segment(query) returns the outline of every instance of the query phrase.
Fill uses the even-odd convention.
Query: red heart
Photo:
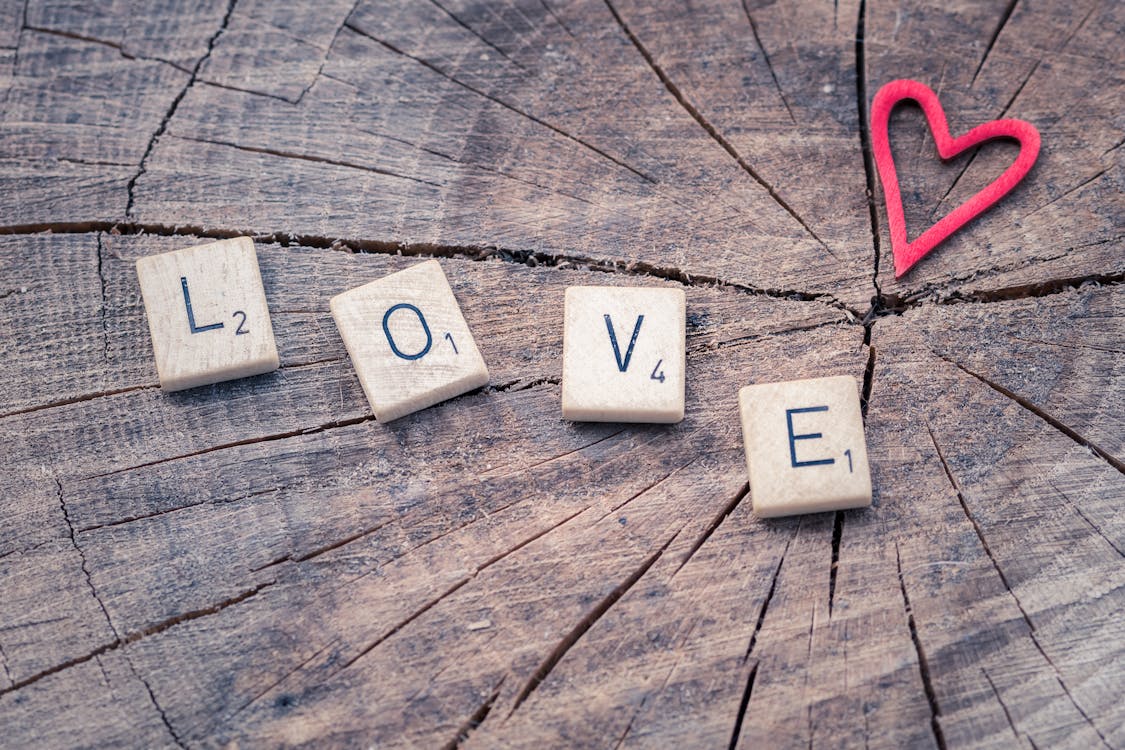
[[[889,82],[878,91],[872,103],[871,116],[872,147],[885,198],[895,266],[895,277],[900,277],[935,247],[971,220],[981,214],[1014,188],[1033,166],[1040,148],[1040,135],[1034,126],[1022,120],[1008,119],[991,121],[978,126],[956,139],[950,136],[944,111],[935,93],[928,87],[916,81],[902,79]],[[940,158],[945,161],[978,144],[996,138],[1012,138],[1020,143],[1020,152],[1014,163],[994,181],[926,230],[912,242],[908,242],[904,215],[898,181],[889,142],[888,123],[893,108],[903,99],[911,99],[920,104],[927,118]]]

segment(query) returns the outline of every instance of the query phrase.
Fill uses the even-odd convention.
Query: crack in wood
[[[712,535],[749,494],[749,485],[747,482],[733,498],[724,505],[688,550],[670,578],[671,581],[705,543],[709,540]]]
[[[983,530],[969,509],[960,486],[952,472],[937,442],[931,427],[927,423],[927,429],[944,470],[965,515],[972,526],[987,556],[991,562],[1005,588],[1012,599],[1029,629],[1028,635],[1032,643],[1052,670],[1063,691],[1075,708],[1098,735],[1106,746],[1110,747],[1101,731],[1078,703],[1063,680],[1060,672],[1036,635],[1036,628],[1019,598],[1011,586],[985,538]]]
[[[702,114],[686,97],[657,62],[650,52],[624,21],[610,0],[603,0],[622,31],[641,55],[650,68],[667,90],[677,102],[717,144],[725,150],[748,175],[756,181],[783,210],[787,213],[835,260],[839,260],[835,253],[817,234],[809,225],[780,195],[737,151],[733,146]]]
[[[498,480],[502,480],[530,472],[533,469],[565,458],[612,439],[630,430],[630,427],[625,427],[607,435],[600,437],[593,441],[551,457],[544,459],[523,467],[515,471],[496,477],[491,477],[486,473],[478,475],[483,479],[492,478]]]
[[[877,349],[867,340],[866,344],[868,348],[869,354],[863,377],[861,396],[861,416],[866,424],[869,409],[873,391],[874,377],[876,363]]]
[[[1027,399],[971,370],[949,358],[935,352],[935,356],[952,365],[1004,396],[1013,401],[1080,445],[1121,473],[1125,475],[1125,462],[1115,457],[1108,451],[1082,436],[1076,431]]]
[[[41,541],[28,547],[20,548],[14,548],[0,555],[0,561],[12,555],[18,555],[22,556],[34,551],[45,546],[59,541],[62,537],[55,537]],[[33,621],[16,625],[4,626],[0,627],[0,632],[17,628],[47,623],[56,621],[60,621],[65,618],[59,618],[54,620]]]
[[[290,554],[267,563],[259,567],[251,569],[251,572],[257,572],[287,562],[292,562],[296,563],[305,562],[354,542],[362,539],[378,531],[399,519],[397,517],[389,519],[333,542],[318,547],[306,553],[295,556]]]
[[[161,633],[177,625],[212,615],[252,597],[276,582],[270,581],[261,584],[249,590],[205,608],[188,612],[163,620],[148,627],[115,639],[83,655],[69,659],[11,684],[8,688],[0,690],[0,696],[33,684],[44,678],[89,661],[108,652],[119,649],[137,642],[144,638]]]
[[[116,641],[120,641],[120,636],[103,602],[94,587],[85,554],[77,540],[75,529],[70,517],[68,508],[65,501],[63,487],[61,481],[58,477],[53,477],[57,490],[57,498],[68,530],[71,543],[74,549],[79,555],[81,568],[87,587],[100,608],[111,631]]]
[[[1093,523],[1086,515],[1077,504],[1072,501],[1069,496],[1065,493],[1048,477],[1047,482],[1070,506],[1082,520],[1120,556],[1125,558],[1125,551],[1115,541],[1111,539],[1103,532],[1099,526]]]
[[[80,165],[85,166],[99,166],[122,167],[130,167],[135,166],[131,163],[119,162],[100,160],[91,160],[69,157],[58,156],[53,158],[55,161]]]
[[[692,273],[673,267],[659,266],[637,260],[623,261],[604,260],[586,256],[509,249],[494,245],[449,245],[433,243],[412,243],[364,239],[354,239],[287,232],[262,233],[249,229],[207,229],[201,226],[92,221],[88,222],[49,223],[0,226],[0,236],[46,232],[57,234],[78,234],[101,231],[119,235],[138,235],[147,234],[214,239],[226,239],[248,235],[258,243],[275,243],[287,248],[294,244],[315,249],[330,249],[362,254],[366,253],[418,257],[444,258],[483,262],[494,258],[517,265],[579,268],[594,272],[649,277],[670,281],[689,287],[716,287],[750,295],[801,302],[818,302],[856,317],[861,317],[829,293],[758,287],[728,281],[718,277]]]
[[[566,34],[573,40],[578,41],[577,37],[572,32],[569,27],[565,24],[550,5],[547,0],[538,0],[539,3]]]
[[[138,672],[127,655],[125,655],[125,660],[131,671],[144,687],[146,691],[151,703],[158,713],[163,724],[177,746],[185,750],[187,746],[184,743],[179,734],[173,726],[164,710],[158,702],[152,689],[148,681],[143,678]]]
[[[511,57],[502,49],[474,29],[467,23],[437,0],[429,0],[429,2],[441,11],[458,25],[501,56],[503,58],[525,73],[530,73],[527,68]]]
[[[932,222],[948,197],[956,187],[969,168],[975,161],[981,152],[979,145],[973,149],[967,162],[930,213],[929,218]],[[1041,64],[1042,60],[1037,60],[995,119],[1003,119]]]
[[[1008,22],[1019,0],[1009,0],[1009,1],[1002,14],[998,24],[989,40],[979,63],[974,73],[970,83],[970,89],[974,87],[977,79],[1002,31]]]
[[[1005,337],[1012,341],[1016,341],[1050,347],[1069,349],[1081,351],[1085,350],[1125,355],[1125,350],[1091,344],[1073,342],[1069,343],[1044,341],[1042,340],[1017,336],[1009,334]]]
[[[866,317],[873,317],[883,305],[883,295],[879,283],[881,247],[881,238],[875,201],[876,190],[875,181],[875,170],[867,103],[867,80],[865,47],[866,0],[860,0],[857,15],[857,24],[855,36],[855,57],[856,94],[860,143],[865,175],[866,192],[873,249],[873,268],[872,281],[875,293],[872,302],[872,312]]]
[[[668,540],[625,579],[606,595],[595,607],[585,614],[552,651],[534,672],[517,695],[507,718],[511,717],[527,699],[543,682],[566,654],[598,620],[602,618],[616,602],[630,590],[657,561],[685,527],[681,526]]]
[[[125,215],[132,216],[135,197],[135,186],[138,179],[145,173],[147,161],[154,148],[157,141],[164,132],[185,96],[197,79],[200,69],[209,58],[219,37],[228,27],[237,0],[229,0],[226,12],[218,29],[208,40],[205,54],[198,60],[192,70],[188,81],[171,103],[156,131],[150,138],[138,166],[138,171],[130,180],[127,185],[127,197]]]
[[[263,689],[242,704],[234,711],[227,715],[227,720],[232,719],[266,695],[291,676],[305,667],[318,656],[338,642],[338,639],[332,639],[327,643],[294,667],[288,670],[280,677],[270,683]]]
[[[297,99],[290,99],[282,95],[237,86],[232,84],[220,82],[203,78],[198,78],[195,82],[197,84],[222,90],[230,91],[269,99],[291,105],[297,105],[308,89],[311,89],[312,83]]]
[[[100,287],[100,318],[103,342],[103,361],[109,367],[109,351],[110,347],[107,315],[108,311],[107,290],[107,284],[103,266],[103,249],[101,233],[96,233],[96,256],[97,262],[96,269]]]
[[[657,180],[590,143],[542,119],[520,109],[500,98],[486,92],[458,79],[427,60],[408,53],[354,25],[349,21],[344,24],[349,30],[382,46],[395,53],[420,64],[449,81],[505,108],[582,146],[600,156],[629,171],[649,184],[656,185]]]
[[[651,698],[658,696],[665,690],[680,661],[681,656],[677,656],[672,665],[666,674],[661,686],[654,691],[645,694],[632,714],[623,731],[614,746],[614,750],[620,750],[640,713]],[[680,643],[681,648],[696,626],[694,624]]]
[[[757,640],[764,623],[770,604],[775,593],[785,557],[792,542],[796,537],[800,529],[800,520],[792,536],[787,540],[771,578],[770,586],[759,610],[754,629],[751,635],[746,652],[741,658],[741,663],[745,664],[753,653]]]
[[[607,517],[621,510],[638,498],[659,486],[669,479],[673,476],[686,469],[698,461],[702,456],[697,456],[685,464],[675,468],[664,474],[660,479],[637,492],[624,501],[614,506],[607,511],[593,523],[597,523],[603,520]]]
[[[527,185],[589,205],[610,211],[614,208],[593,201],[576,193],[560,189],[556,186],[552,186],[514,175],[496,167],[476,161],[467,161],[450,154],[445,153],[436,149],[421,145],[410,140],[382,132],[356,127],[359,132],[399,143],[448,161],[469,168],[476,169]]]
[[[0,420],[15,416],[29,414],[49,409],[90,401],[95,399],[109,397],[126,393],[145,390],[156,390],[160,386],[156,384],[145,384],[95,392],[34,406],[19,409],[0,414]]]
[[[741,733],[741,730],[752,694],[760,662],[756,661],[750,670],[742,694],[735,721],[729,746],[729,750],[736,750]]]
[[[983,530],[969,509],[962,490],[946,460],[933,432],[932,427],[927,423],[926,427],[937,456],[967,520],[969,521],[985,552],[1005,588],[1012,598],[1031,634],[1034,635],[1035,627],[1015,592],[1012,588],[998,561],[995,557],[985,537]]]
[[[268,494],[276,493],[293,488],[289,485],[264,489],[227,499],[207,499],[167,508],[147,513],[127,517],[83,527],[77,529],[78,535],[107,528],[111,528],[203,506],[215,506],[233,504],[252,498]],[[253,568],[250,572],[256,572],[270,565],[266,565],[259,568]]]
[[[486,699],[470,716],[461,726],[455,736],[443,746],[443,750],[455,750],[460,747],[473,731],[484,723],[500,694],[502,686],[507,676],[506,674],[497,682],[492,691]]]
[[[190,74],[191,70],[170,60],[158,57],[145,56],[128,53],[120,42],[114,42],[66,30],[26,25],[22,29],[42,34],[105,46],[115,50],[125,59],[166,64],[182,72]],[[109,163],[114,166],[134,166],[131,164]],[[107,164],[104,162],[91,162],[97,164]]]
[[[1074,29],[1063,41],[1056,49],[1060,52],[1064,51],[1077,34],[1083,29],[1090,18],[1098,8],[1101,3],[1095,0],[1090,4],[1090,8],[1080,22],[1076,25]]]
[[[1109,168],[1105,168],[1073,187],[1030,212],[1020,217],[1017,221],[1021,221],[1029,217],[1077,191],[1089,184],[1103,177],[1109,170]]]
[[[845,307],[840,310],[844,313],[841,318],[805,325],[781,328],[761,333],[747,335],[712,343],[701,343],[697,346],[688,346],[688,354],[700,354],[724,349],[741,347],[761,340],[792,333],[812,331],[828,327],[838,327],[842,325],[858,323],[859,319],[853,312]],[[706,335],[704,332],[687,334],[687,340],[691,342]]]
[[[833,530],[831,541],[831,554],[829,576],[828,609],[828,616],[831,621],[834,607],[834,600],[836,589],[843,530],[845,518],[844,512],[837,510],[834,515]],[[867,323],[865,327],[865,343],[868,347],[869,354],[864,374],[861,393],[861,412],[862,420],[866,423],[873,385],[876,359],[876,348],[870,344],[872,323]],[[845,645],[845,661],[846,659],[846,643]]]
[[[348,20],[354,13],[362,0],[355,0],[355,1],[344,17],[344,19],[336,29],[324,53],[324,57],[321,60],[317,71],[308,85],[302,89],[300,93],[292,103],[298,105],[311,90],[318,80],[322,77],[325,65],[334,48],[336,43]]]
[[[837,577],[844,521],[844,511],[837,510],[834,515],[833,528],[831,540],[831,552],[829,576],[828,607],[828,616],[830,621],[832,616],[837,581]]]
[[[245,88],[204,78],[197,78],[196,83],[221,89],[257,96],[263,97],[295,106],[300,104],[321,77],[333,77],[324,75],[323,70],[347,19],[352,15],[359,4],[360,0],[356,0],[335,32],[327,47],[322,48],[324,54],[312,79],[294,99],[281,95],[253,89]],[[293,37],[298,41],[320,49],[320,46],[306,39]]]
[[[768,53],[760,37],[757,26],[750,9],[747,0],[742,0],[741,4],[750,26],[755,41],[762,54],[765,63],[768,69],[776,89],[793,125],[797,125],[796,121],[789,104],[780,84]],[[836,9],[834,5],[834,27],[835,25],[835,11]]]
[[[590,508],[587,506],[545,529],[523,540],[513,547],[490,558],[480,565],[469,575],[458,581],[438,596],[410,614],[363,648],[355,655],[342,664],[337,673],[350,667],[381,644],[445,599],[476,578],[479,574],[498,562],[564,525]]]
[[[238,440],[193,451],[188,453],[159,459],[132,466],[82,477],[82,480],[96,479],[160,465],[167,463],[236,447],[283,440],[295,437],[319,433],[334,429],[352,426],[366,422],[376,421],[372,414],[322,424],[315,427],[298,429],[264,436],[260,436]]]
[[[1111,287],[1125,282],[1125,272],[1110,272],[1052,279],[989,290],[981,290],[965,292],[959,290],[942,294],[942,288],[928,284],[914,291],[903,294],[888,293],[884,297],[885,307],[877,311],[878,317],[897,316],[908,310],[921,308],[931,304],[943,305],[969,303],[974,304],[986,304],[1039,298],[1081,289],[1087,286]],[[950,278],[949,282],[958,283],[1024,268],[1026,264],[981,273],[974,272],[967,276]],[[1118,242],[1121,237],[1112,237],[1068,248],[1062,253],[1038,260],[1053,260],[1064,257],[1072,250]]]
[[[897,540],[895,544],[897,570],[910,637],[914,646],[919,667],[919,674],[930,710],[931,716],[931,730],[939,750],[946,750],[947,745],[939,719],[941,712],[936,696],[927,660],[917,629],[913,611],[906,588],[902,569],[901,556]]]
[[[531,390],[547,385],[552,386],[557,386],[561,385],[561,379],[553,377],[540,377],[524,383],[521,378],[510,382],[494,386],[485,386],[482,392],[489,393],[516,393],[524,391]]]
[[[1125,136],[1103,152],[1100,156],[1100,158],[1103,158],[1123,145],[1125,145]]]
[[[3,647],[2,642],[0,642],[0,664],[3,668],[4,674],[9,686],[12,685],[14,681],[8,666],[8,659]]]
[[[279,158],[304,161],[314,163],[323,164],[387,176],[440,188],[446,187],[440,183],[394,172],[390,170],[322,157],[262,147],[247,146],[228,141],[198,138],[181,135],[173,136],[181,140],[226,147],[246,152],[275,156]]]
[[[1006,718],[1009,725],[1017,741],[1021,739],[1021,735],[1017,729],[1012,716],[1008,708],[1004,702],[995,684],[984,667],[981,667],[981,671],[989,685]]]

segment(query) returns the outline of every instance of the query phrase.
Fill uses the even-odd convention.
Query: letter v
[[[610,314],[605,314],[604,316],[609,336],[613,349],[616,362],[620,372],[626,372],[629,365],[633,350],[644,318],[643,314],[638,317],[623,361],[611,318]]]

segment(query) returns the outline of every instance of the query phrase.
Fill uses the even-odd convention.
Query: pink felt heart
[[[878,91],[872,103],[871,114],[872,147],[885,198],[895,266],[896,278],[901,276],[930,251],[971,220],[981,214],[1014,188],[1033,166],[1040,148],[1040,136],[1036,128],[1028,122],[1015,119],[1004,119],[987,122],[954,139],[950,136],[944,111],[935,93],[928,87],[916,81],[902,79],[889,82]],[[894,107],[903,99],[912,99],[921,105],[929,124],[940,157],[943,161],[985,141],[998,138],[1012,138],[1020,143],[1019,156],[998,178],[923,232],[912,243],[908,240],[899,186],[890,146],[888,131],[889,118]]]

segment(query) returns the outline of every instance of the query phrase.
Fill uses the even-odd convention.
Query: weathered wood
[[[0,2],[0,233],[1,392],[0,719],[3,746],[758,747],[1125,747],[1125,513],[1125,345],[1120,144],[1124,5],[1089,2],[953,4],[699,2],[646,5],[629,0],[327,3],[301,10],[244,0],[183,5],[154,0],[144,6]],[[915,77],[938,90],[955,134],[999,115],[1027,118],[1043,132],[1044,154],[1023,185],[899,280],[894,281],[880,193],[867,156],[864,110],[880,84]],[[254,234],[282,366],[270,374],[174,394],[160,392],[133,263],[139,257],[243,233]],[[491,372],[491,385],[384,426],[375,421],[327,308],[330,296],[418,262],[414,256],[439,258]],[[573,424],[560,419],[563,292],[578,284],[674,287],[687,293],[687,418],[678,425]],[[765,521],[751,515],[736,394],[747,383],[836,374],[862,380],[875,501],[871,509]],[[940,166],[919,112],[903,106],[890,125],[911,232],[988,182],[1013,155],[1004,143]]]

